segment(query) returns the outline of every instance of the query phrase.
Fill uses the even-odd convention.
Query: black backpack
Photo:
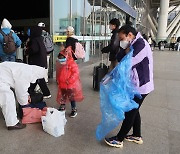
[[[31,94],[30,92],[31,102],[32,103],[34,103],[35,104],[43,101],[43,94],[38,92],[32,92]]]
[[[9,34],[5,34],[1,29],[0,32],[3,36],[4,40],[3,45],[3,51],[7,54],[11,54],[15,52],[17,48],[16,49],[16,45],[14,41],[13,36],[12,37],[13,32],[11,30]]]

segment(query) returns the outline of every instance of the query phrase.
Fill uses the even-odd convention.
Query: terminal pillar
[[[168,14],[169,4],[169,0],[160,0],[160,10],[158,24],[157,40],[157,41],[164,40],[167,38],[167,34],[166,32],[167,28]]]

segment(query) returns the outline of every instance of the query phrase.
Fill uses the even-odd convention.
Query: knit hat
[[[74,28],[72,26],[68,26],[66,30],[69,32],[73,33],[74,32]]]
[[[11,29],[12,27],[12,26],[8,20],[4,18],[1,25],[1,30],[3,28],[7,28]]]

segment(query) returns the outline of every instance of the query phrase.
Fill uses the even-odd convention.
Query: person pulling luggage
[[[102,49],[102,53],[110,53],[109,56],[109,61],[111,61],[111,63],[109,67],[109,71],[111,71],[117,64],[116,55],[119,50],[119,44],[120,42],[118,36],[118,32],[120,24],[120,21],[118,19],[114,18],[109,22],[109,27],[111,31],[112,29],[112,36],[110,42],[110,44]]]

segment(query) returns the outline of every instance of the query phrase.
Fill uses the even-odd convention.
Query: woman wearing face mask
[[[42,29],[38,26],[34,26],[30,28],[30,38],[27,44],[26,54],[28,55],[28,64],[32,65],[36,65],[42,67],[46,69],[47,67],[47,55],[46,48],[43,42],[42,33]],[[28,92],[30,93],[34,93],[36,87],[38,84],[43,94],[45,99],[51,98],[51,94],[49,89],[45,81],[45,78],[44,78],[36,80],[36,83],[30,85]]]
[[[137,143],[138,144],[142,144],[143,142],[141,134],[141,120],[139,110],[145,98],[148,94],[154,90],[153,75],[153,58],[151,49],[149,43],[142,37],[140,33],[137,33],[135,29],[128,25],[124,25],[126,26],[122,26],[119,30],[119,35],[121,50],[117,55],[117,59],[119,63],[125,54],[129,52],[129,47],[132,46],[134,50],[133,52],[132,61],[132,66],[131,79],[137,90],[141,95],[143,97],[140,99],[136,96],[135,95],[134,100],[139,106],[138,108],[125,113],[125,118],[122,124],[121,128],[119,132],[116,136],[110,138],[106,138],[105,141],[110,146],[122,148],[123,146],[123,141],[124,139],[128,141]],[[131,128],[133,128],[133,134],[129,135],[127,135]]]
[[[66,30],[67,38],[65,44],[65,48],[66,48],[70,46],[72,47],[72,52],[74,53],[76,48],[76,44],[78,41],[79,40],[75,38],[75,31],[73,27],[72,26],[68,26]],[[78,60],[77,59],[74,54],[72,55],[74,60]]]
[[[73,48],[69,47],[61,51],[58,56],[58,60],[60,64],[59,66],[57,78],[58,86],[57,102],[60,104],[59,111],[64,111],[66,107],[66,103],[71,102],[71,107],[72,111],[71,112],[70,117],[74,118],[77,114],[76,101],[79,102],[83,100],[82,88],[81,86],[79,70],[77,63],[74,60],[72,56],[72,49]]]

